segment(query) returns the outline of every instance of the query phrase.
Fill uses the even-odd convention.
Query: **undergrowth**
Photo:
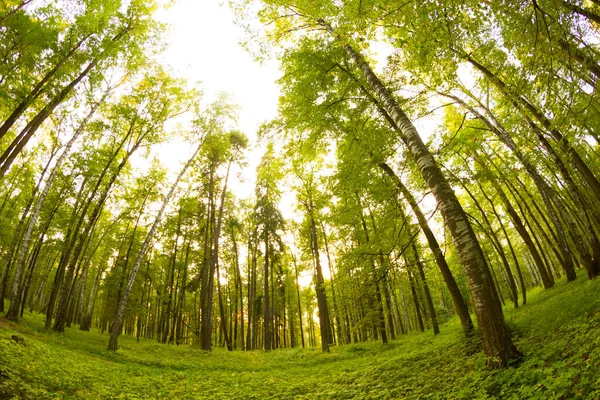
[[[468,355],[470,344],[462,340],[457,320],[453,319],[442,326],[442,333],[435,336],[431,333],[404,335],[389,344],[365,343],[335,347],[327,355],[316,349],[291,349],[268,352],[228,352],[223,349],[205,352],[191,346],[162,345],[150,340],[136,342],[135,338],[123,336],[119,339],[120,349],[116,354],[106,351],[108,337],[98,331],[84,332],[72,327],[62,334],[44,330],[42,315],[26,315],[20,325],[0,319],[0,399],[326,399],[496,399],[541,399],[600,398],[600,299],[597,294],[600,287],[600,280],[590,281],[582,276],[570,284],[561,281],[552,289],[531,291],[527,306],[505,310],[505,316],[524,358],[518,366],[498,371],[487,371],[482,353]]]

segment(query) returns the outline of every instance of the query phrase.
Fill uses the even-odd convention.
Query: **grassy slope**
[[[518,367],[498,372],[485,371],[482,353],[466,357],[464,344],[459,337],[459,327],[454,320],[442,327],[442,334],[435,336],[429,333],[404,336],[388,345],[369,343],[334,348],[331,354],[322,354],[316,349],[279,350],[267,354],[263,352],[230,352],[220,349],[207,353],[188,346],[166,346],[147,340],[136,343],[134,337],[120,337],[120,349],[115,355],[106,351],[107,337],[97,331],[83,332],[73,327],[63,334],[44,331],[41,316],[28,315],[20,326],[0,319],[0,398],[33,399],[58,398],[189,399],[203,398],[212,399],[346,399],[439,398],[465,399],[482,398],[600,398],[600,279],[591,282],[581,275],[575,283],[559,282],[555,288],[531,293],[528,305],[516,310],[506,310],[506,317],[515,334],[517,344],[526,357]],[[25,347],[10,338],[15,334],[25,339]]]

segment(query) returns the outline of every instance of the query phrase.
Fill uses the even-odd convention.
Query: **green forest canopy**
[[[166,343],[245,350],[319,346],[327,353],[332,345],[394,340],[411,331],[440,331],[444,322],[457,317],[465,337],[479,339],[489,368],[504,368],[523,358],[504,319],[503,307],[526,307],[528,291],[535,287],[552,288],[558,279],[575,280],[579,269],[591,280],[600,275],[600,103],[595,94],[600,72],[600,2],[578,0],[423,2],[291,0],[240,0],[230,3],[258,57],[277,57],[282,73],[278,116],[261,127],[258,145],[263,153],[255,172],[255,193],[247,199],[236,196],[232,166],[244,166],[255,132],[240,132],[234,100],[224,95],[209,103],[202,99],[201,89],[156,62],[168,28],[154,18],[158,5],[149,0],[71,1],[11,0],[0,5],[0,309],[9,321],[19,321],[25,313],[44,313],[46,329],[99,329],[110,334],[109,349],[116,351],[121,333]],[[160,163],[161,146],[174,140],[185,144],[180,166]],[[283,218],[282,197],[295,195],[295,218]],[[383,44],[393,50],[382,68],[372,49]]]

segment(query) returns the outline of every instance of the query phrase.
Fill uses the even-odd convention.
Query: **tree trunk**
[[[414,197],[391,168],[385,163],[380,163],[379,167],[390,176],[410,206],[417,219],[418,223],[426,238],[445,283],[452,297],[455,310],[458,316],[465,335],[470,336],[473,330],[473,323],[470,316],[467,305],[464,299],[448,265],[435,236],[431,230],[425,217]]]
[[[337,301],[335,288],[333,266],[333,262],[330,254],[328,241],[324,223],[322,221],[321,226],[323,232],[324,242],[330,273],[330,276],[332,295],[334,314],[334,319],[336,328],[338,344],[342,343],[342,333],[341,324],[339,316],[340,314]],[[392,339],[395,335],[392,333]],[[392,330],[393,333],[393,327]]]
[[[70,290],[70,286],[76,273],[75,269],[80,256],[89,239],[91,236],[109,193],[121,172],[127,163],[130,157],[139,147],[141,143],[140,138],[120,162],[108,183],[101,193],[99,198],[87,222],[86,227],[82,233],[78,237],[77,245],[71,257],[71,261],[67,266],[65,279],[61,290],[55,317],[55,323],[53,329],[58,332],[64,331],[66,313],[71,295]],[[99,179],[97,184],[90,198],[90,203],[102,183],[103,173]],[[82,213],[80,221],[83,222],[87,205]],[[104,171],[106,172],[111,163],[110,161]],[[79,226],[75,232],[79,232]]]
[[[209,263],[206,285],[203,289],[206,292],[203,297],[205,301],[202,318],[202,349],[210,351],[212,347],[211,335],[212,333],[212,315],[213,299],[214,277],[216,271],[218,267],[219,245],[220,233],[222,225],[223,212],[229,174],[232,161],[229,161],[223,189],[221,193],[219,211],[213,236],[213,240],[210,260]]]
[[[13,141],[0,157],[0,178],[4,176],[17,156],[25,146],[33,135],[47,118],[51,115],[54,110],[70,93],[77,85],[95,66],[100,60],[96,59],[89,64],[79,75],[79,76],[69,83],[57,96],[52,99],[50,103],[39,112],[26,126]]]
[[[297,300],[298,304],[299,323],[302,346],[304,348],[306,347],[303,329],[302,313],[301,300],[299,284],[299,277],[297,264],[296,259],[296,258],[292,253],[292,257],[294,265],[296,281]]]
[[[423,267],[416,245],[412,242],[412,249],[415,256],[415,260],[418,270],[421,281],[423,284],[423,288],[425,295],[427,305],[432,323],[434,334],[438,334],[440,332],[436,314],[428,284],[426,278]]]
[[[264,257],[264,270],[263,303],[264,301],[263,310],[263,339],[265,351],[270,351],[272,346],[271,341],[271,315],[269,295],[269,272],[270,268],[269,261],[269,253],[270,251],[268,230],[265,226],[264,239],[265,250]]]
[[[555,192],[551,189],[537,169],[520,150],[514,141],[488,108],[479,103],[485,110],[495,123],[494,124],[463,101],[455,96],[444,94],[444,96],[448,97],[460,103],[463,107],[467,109],[487,126],[513,153],[525,168],[539,191],[545,206],[547,212],[557,232],[557,240],[562,252],[564,261],[563,265],[566,271],[570,271],[569,275],[573,278],[574,271],[569,249],[564,232],[563,226],[553,206],[553,202],[560,211],[564,218],[570,217]],[[545,143],[548,151],[553,152],[546,140],[541,134],[534,124],[531,128],[537,132],[539,140]],[[487,170],[487,168],[480,159],[476,157],[479,163]],[[556,163],[557,159],[555,156],[554,160]],[[600,247],[597,252],[600,254]]]
[[[330,335],[329,316],[329,312],[326,295],[324,281],[320,259],[319,249],[317,237],[316,224],[313,214],[314,213],[312,202],[308,205],[308,209],[311,226],[311,244],[313,256],[315,263],[316,272],[315,281],[315,289],[319,311],[319,319],[321,334],[321,344],[323,352],[329,352]]]
[[[146,237],[140,250],[135,264],[131,272],[124,292],[121,298],[115,315],[111,324],[110,337],[108,348],[111,351],[116,351],[118,347],[118,336],[120,335],[123,318],[128,299],[135,280],[136,275],[141,265],[156,230],[159,224],[165,209],[174,194],[181,179],[194,160],[203,145],[202,141],[198,146],[193,154],[183,167],[169,191]]]
[[[234,259],[236,271],[236,276],[239,293],[240,309],[240,346],[241,350],[245,350],[244,341],[245,332],[244,331],[244,311],[243,290],[243,286],[241,276],[241,272],[240,268],[239,261],[238,247],[235,234],[235,228],[232,224],[232,230],[231,234],[233,250],[234,254]]]

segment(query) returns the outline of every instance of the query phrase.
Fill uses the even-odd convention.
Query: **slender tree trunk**
[[[270,269],[269,260],[270,262],[269,255],[270,250],[268,229],[265,226],[264,237],[264,243],[265,247],[264,258],[264,270],[263,303],[264,301],[263,310],[263,342],[265,351],[269,351],[272,349],[271,338],[271,324],[270,317],[271,315],[269,295],[269,273]]]
[[[382,284],[384,285],[385,296],[385,300],[387,311],[388,326],[390,334],[390,339],[395,340],[396,338],[396,333],[394,317],[393,305],[392,300],[391,291],[388,280],[389,271],[386,271]]]
[[[522,304],[526,306],[526,286],[523,277],[519,262],[504,224],[498,212],[494,203],[490,197],[486,193],[480,183],[478,181],[478,185],[482,194],[486,199],[490,205],[495,216],[498,221],[501,228],[505,237],[514,262],[518,277],[522,295]]]
[[[164,321],[165,325],[160,340],[163,344],[167,343],[169,332],[170,334],[170,324],[174,291],[175,281],[175,273],[177,261],[178,245],[179,238],[181,230],[181,216],[182,212],[180,208],[178,215],[178,222],[174,240],[173,249],[171,256],[170,266],[167,279],[168,281],[168,296],[166,308],[164,314]]]
[[[44,121],[52,114],[56,107],[62,103],[74,89],[103,59],[108,49],[122,38],[134,27],[127,25],[122,29],[110,40],[111,44],[108,48],[104,49],[98,56],[90,61],[90,62],[78,76],[67,84],[25,127],[13,141],[0,157],[0,179],[4,176],[10,167],[12,163]]]
[[[0,292],[1,312],[4,308],[4,298],[6,286],[8,279],[8,274],[11,268],[13,258],[16,251],[17,259],[17,266],[13,280],[13,285],[11,293],[11,303],[7,312],[6,319],[17,322],[21,305],[22,292],[21,294],[22,277],[25,269],[27,251],[29,250],[29,241],[32,229],[29,229],[33,216],[29,218],[29,222],[27,222],[27,229],[22,239],[21,237],[23,227],[27,221],[27,217],[31,208],[51,162],[56,154],[54,149],[46,164],[34,188],[21,217],[10,250],[8,263],[5,267],[5,271]],[[23,241],[28,238],[27,248],[23,249]],[[21,244],[19,247],[19,238]]]
[[[481,225],[482,232],[487,236],[499,255],[502,261],[507,279],[507,283],[509,288],[512,300],[514,304],[514,308],[518,308],[518,304],[517,287],[504,250],[501,244],[496,236],[491,223],[487,217],[486,212],[479,203],[477,199],[467,186],[461,180],[461,185],[471,198],[476,207],[479,211],[488,229]],[[463,160],[466,165],[466,160]]]
[[[76,273],[75,269],[80,256],[91,235],[109,194],[118,177],[132,155],[139,147],[142,142],[140,138],[128,152],[118,165],[116,170],[102,192],[90,216],[85,229],[78,239],[77,245],[71,257],[71,261],[67,266],[65,279],[60,294],[55,318],[55,323],[53,329],[58,332],[64,332],[65,319],[70,297],[70,286]],[[101,177],[90,199],[92,200],[102,181]],[[82,214],[82,219],[85,215],[85,210]],[[78,228],[75,232],[79,232]]]
[[[427,306],[432,323],[434,334],[438,334],[440,332],[436,314],[431,295],[425,274],[424,269],[416,246],[413,242],[412,249],[415,256],[415,260],[418,270],[420,279],[423,284],[423,288],[425,295]]]
[[[175,192],[183,176],[192,163],[203,145],[203,140],[196,149],[192,156],[186,163],[177,177],[164,200],[162,205],[143,243],[133,268],[131,272],[124,292],[121,298],[115,315],[111,325],[109,345],[107,350],[116,351],[118,347],[118,336],[120,335],[122,322],[129,296],[135,280],[136,275],[142,263],[151,241],[163,215],[165,209]]]
[[[494,122],[494,124],[487,118],[468,105],[456,96],[445,94],[444,95],[458,102],[469,111],[490,128],[496,135],[513,153],[523,165],[534,182],[541,196],[548,214],[557,232],[557,240],[562,252],[564,262],[563,264],[565,271],[569,271],[567,275],[574,279],[574,269],[572,264],[572,260],[564,232],[563,225],[560,220],[558,215],[554,209],[553,204],[559,209],[564,218],[570,218],[570,214],[565,209],[562,203],[555,193],[546,182],[537,169],[521,151],[502,125],[499,122],[487,107],[477,100]],[[531,122],[532,128],[536,133],[539,139],[550,153],[554,154],[553,150],[535,125]],[[562,163],[555,154],[553,158],[556,163]],[[486,169],[488,169],[480,159],[476,157],[479,163]],[[600,246],[597,251],[600,255]],[[570,189],[577,192],[574,188]]]
[[[212,332],[212,315],[213,299],[214,277],[216,271],[218,267],[219,245],[220,233],[222,225],[223,213],[225,199],[229,174],[232,161],[229,161],[223,189],[221,193],[219,210],[214,233],[210,262],[209,263],[208,275],[206,283],[206,293],[204,297],[206,302],[204,306],[202,318],[202,349],[210,351],[212,346],[211,336]]]
[[[239,261],[238,247],[235,234],[235,228],[232,224],[232,230],[231,234],[233,250],[234,254],[234,259],[236,271],[236,279],[239,292],[238,294],[239,298],[240,306],[240,346],[241,350],[245,350],[244,341],[245,334],[244,329],[244,309],[243,290],[243,286],[241,276],[241,272],[240,268]]]
[[[316,225],[313,214],[314,209],[313,209],[312,201],[307,207],[309,214],[311,226],[311,245],[316,268],[315,285],[315,289],[319,311],[319,319],[321,334],[321,344],[323,352],[329,352],[330,337],[329,312],[326,295],[323,274],[320,259],[319,249],[317,236]]]
[[[321,221],[321,227],[323,232],[324,242],[328,263],[330,274],[331,287],[332,291],[332,295],[334,314],[334,319],[336,328],[338,344],[342,343],[342,333],[341,324],[339,316],[340,314],[337,301],[336,294],[334,279],[333,265],[333,261],[330,254],[328,241],[324,223]],[[392,332],[392,338],[394,336]]]
[[[414,279],[413,275],[409,270],[408,273],[411,291],[414,303],[417,321],[418,323],[419,329],[422,333],[425,330],[423,321],[420,308],[420,304],[416,290],[415,280]]]
[[[306,347],[303,329],[302,312],[301,300],[299,284],[299,278],[297,262],[296,263],[296,258],[292,253],[292,257],[294,266],[296,281],[295,283],[297,295],[298,308],[299,320],[300,334],[301,338],[302,346],[304,349]]]
[[[221,328],[223,332],[225,342],[228,350],[233,352],[233,347],[231,337],[228,332],[227,327],[226,315],[224,306],[223,302],[223,298],[221,289],[219,265],[217,263],[216,267],[217,277],[217,286],[218,298],[220,314],[220,318]]]

